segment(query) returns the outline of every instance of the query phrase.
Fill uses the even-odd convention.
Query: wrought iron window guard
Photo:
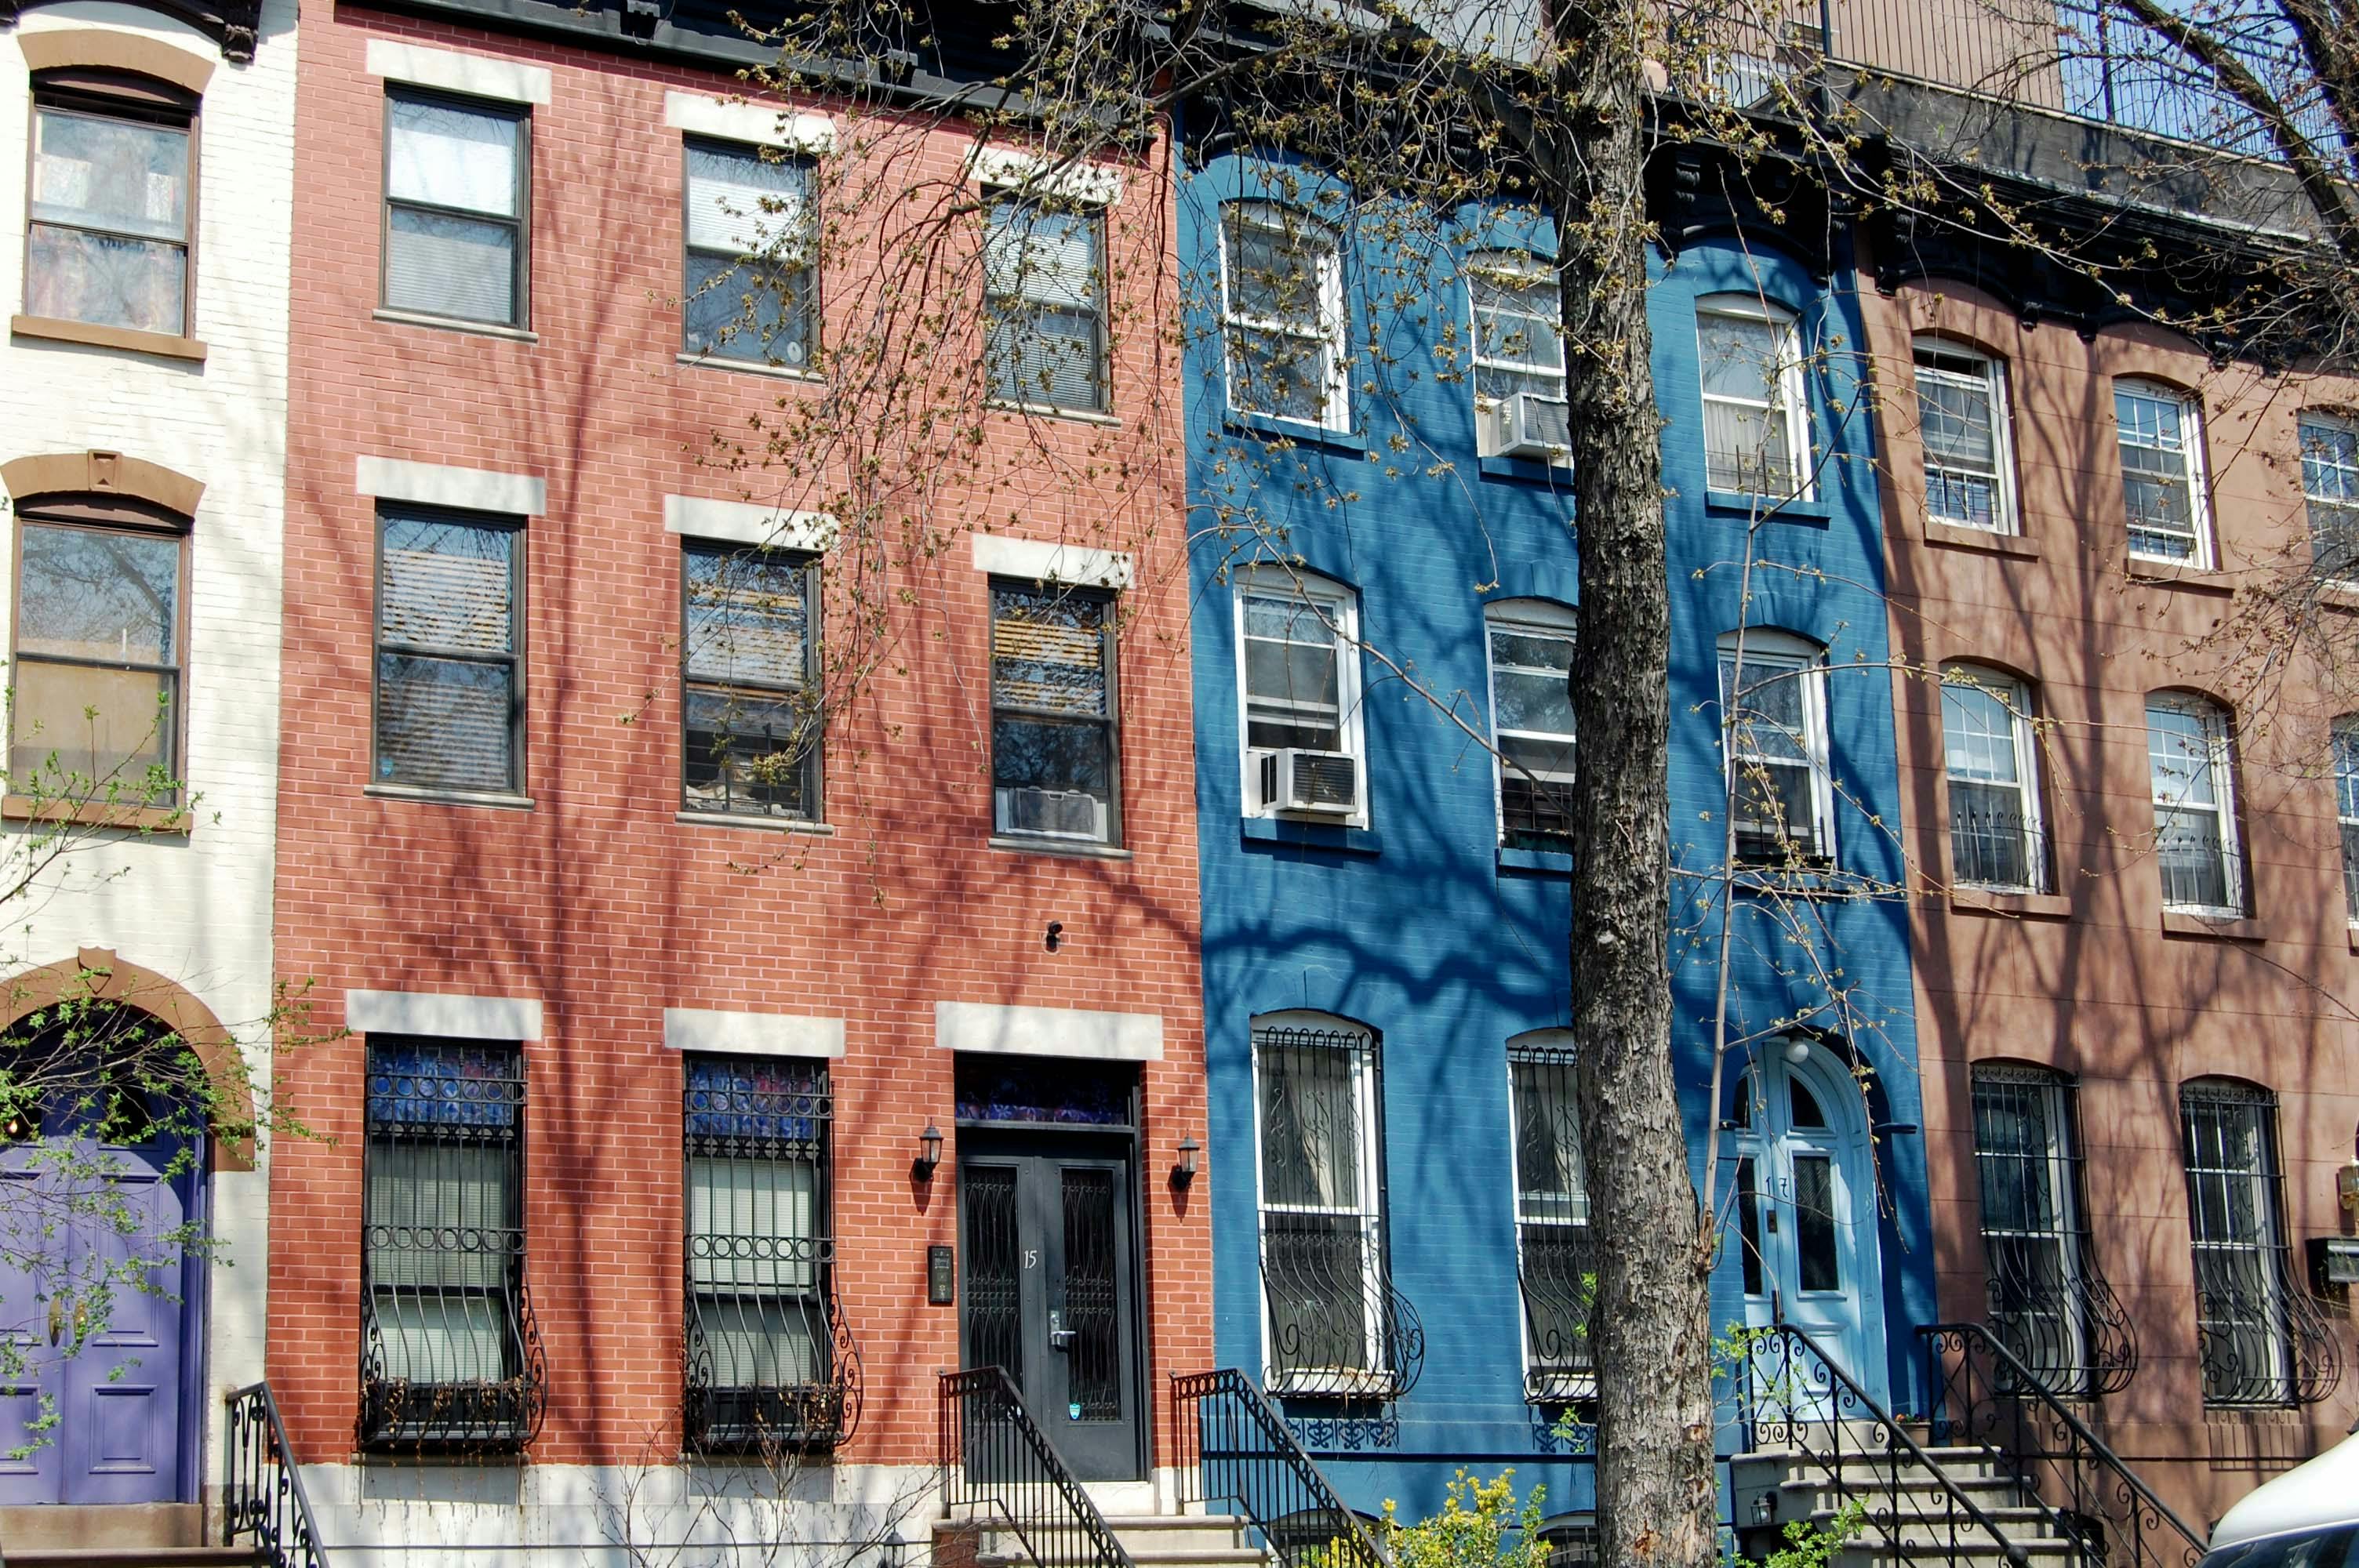
[[[2069,1399],[2102,1397],[2120,1392],[2131,1383],[2139,1364],[2140,1349],[2136,1331],[2114,1292],[2083,1250],[2080,1272],[2061,1281],[2008,1260],[2022,1258],[2022,1250],[2004,1245],[2012,1238],[1985,1235],[1990,1333],[2006,1345],[2012,1360],[2029,1369],[2043,1387]]]
[[[2041,894],[2049,892],[2049,850],[2043,826],[2017,805],[1968,806],[1958,799],[1969,787],[1952,780],[1951,818],[1951,874],[1957,884],[2006,892]]]
[[[519,1054],[510,1045],[382,1039],[370,1042],[362,1292],[361,1442],[366,1446],[516,1448],[532,1441],[546,1411],[546,1363],[524,1275],[525,1237],[521,1222],[522,1125],[525,1087]]]
[[[2343,1368],[2341,1345],[2310,1293],[2290,1282],[2290,1266],[2281,1249],[2276,1254],[2278,1279],[2245,1288],[2197,1287],[2200,1365],[2207,1406],[2280,1409],[2322,1403],[2339,1389]],[[2278,1344],[2283,1351],[2253,1354],[2256,1341]]]
[[[1595,1251],[1590,1227],[1585,1224],[1523,1224],[1519,1274],[1527,1324],[1526,1398],[1528,1403],[1566,1404],[1595,1399],[1597,1384],[1589,1326],[1594,1295]]]
[[[1250,1519],[1283,1568],[1389,1568],[1389,1560],[1364,1521],[1345,1506],[1323,1473],[1305,1453],[1286,1419],[1239,1368],[1171,1377],[1171,1403],[1181,1503],[1233,1503]]]
[[[825,1449],[847,1439],[856,1428],[864,1392],[858,1347],[836,1293],[830,1203],[832,1094],[823,1065],[691,1057],[683,1103],[691,1220],[685,1249],[685,1436],[703,1452]]]
[[[1270,1322],[1270,1360],[1263,1380],[1271,1392],[1281,1396],[1388,1401],[1407,1394],[1421,1373],[1426,1338],[1417,1309],[1393,1284],[1382,1247],[1356,1217],[1277,1212],[1263,1215],[1263,1279]]]

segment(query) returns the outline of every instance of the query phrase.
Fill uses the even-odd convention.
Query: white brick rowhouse
[[[152,835],[88,833],[33,896],[0,911],[0,978],[103,949],[184,989],[244,1044],[259,1092],[268,1086],[266,1019],[273,1006],[272,905],[277,755],[296,35],[295,0],[267,0],[249,61],[234,59],[207,33],[148,9],[95,0],[27,6],[0,38],[0,313],[14,318],[0,351],[0,465],[101,452],[168,470],[203,487],[187,535],[180,771],[193,803],[185,831]],[[193,287],[179,346],[85,341],[42,320],[27,289],[34,71],[82,56],[57,35],[95,30],[140,39],[130,58],[185,70],[201,81],[190,242]],[[206,1491],[220,1486],[223,1392],[264,1377],[266,1147],[253,1172],[215,1171],[208,1202],[217,1252],[206,1283],[201,1452]],[[15,659],[16,582],[0,592],[0,656]],[[17,571],[19,524],[9,498],[0,497],[8,536],[0,572]],[[244,53],[241,30],[228,29],[232,53]]]

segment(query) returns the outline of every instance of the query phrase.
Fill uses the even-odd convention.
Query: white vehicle
[[[2359,1436],[2354,1436],[2283,1476],[2256,1488],[2229,1509],[2212,1533],[2211,1548],[2198,1568],[2359,1568]]]

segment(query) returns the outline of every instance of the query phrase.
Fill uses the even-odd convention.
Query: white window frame
[[[1509,738],[1542,741],[1571,739],[1577,751],[1578,736],[1568,732],[1562,737],[1552,731],[1503,730],[1498,724],[1497,659],[1491,634],[1497,630],[1563,642],[1577,648],[1577,618],[1573,608],[1545,600],[1520,600],[1496,602],[1484,607],[1484,649],[1494,752],[1495,817],[1499,842],[1504,845],[1507,836],[1503,801],[1508,768],[1500,742]],[[1574,782],[1568,777],[1563,782],[1569,790]]]
[[[1262,759],[1273,754],[1273,749],[1252,746],[1249,740],[1251,692],[1248,686],[1245,604],[1248,597],[1299,599],[1309,603],[1335,633],[1338,681],[1339,738],[1343,750],[1353,758],[1356,779],[1356,810],[1349,816],[1321,818],[1364,828],[1369,822],[1369,771],[1363,723],[1357,595],[1348,587],[1306,571],[1272,566],[1248,566],[1234,572],[1232,592],[1237,690],[1237,739],[1241,761],[1241,809],[1245,817],[1272,817],[1289,815],[1260,802],[1260,767]]]
[[[2147,696],[2147,709],[2149,747],[2149,794],[2156,814],[2157,851],[2160,852],[2161,812],[2211,811],[2217,818],[2227,904],[2218,906],[2172,903],[2165,892],[2165,912],[2223,918],[2243,918],[2246,913],[2245,867],[2238,832],[2232,728],[2227,709],[2209,698],[2189,693],[2159,692]],[[2183,713],[2201,721],[2208,749],[2207,772],[2212,784],[2212,802],[2207,806],[2194,806],[2179,798],[2165,800],[2153,775],[2152,738],[2157,709]]]
[[[1923,425],[1922,389],[1929,379],[1940,385],[1979,393],[1987,406],[1993,442],[1993,472],[1985,477],[1938,464],[1929,447],[1923,456],[1928,471],[1927,516],[1946,525],[2011,536],[2021,533],[2017,490],[2007,366],[2003,359],[1948,340],[1928,335],[1916,338],[1912,346],[1914,377],[1919,392],[1920,446]],[[1994,516],[1988,524],[1935,511],[1930,474],[1937,466],[1969,478],[1988,478],[1994,488]],[[1932,356],[1978,365],[1979,374],[1925,362]]]
[[[2127,547],[2131,558],[2201,570],[2212,569],[2215,557],[2204,460],[2205,431],[2199,400],[2176,387],[2142,378],[2125,377],[2114,381],[2117,449],[2130,447],[2169,452],[2167,446],[2129,439],[2129,429],[2119,421],[2120,399],[2129,397],[2174,407],[2180,416],[2180,474],[2188,487],[2191,543],[2190,555],[2183,557],[2140,549],[2131,541]],[[2126,513],[2127,469],[2124,470],[2125,540],[2130,531]]]
[[[1802,742],[1810,774],[1815,859],[1832,863],[1835,859],[1835,827],[1826,685],[1827,659],[1822,646],[1789,633],[1756,626],[1742,633],[1743,658],[1729,687],[1732,697],[1761,683],[1760,670],[1793,672],[1800,682],[1804,728]],[[1790,759],[1765,757],[1740,748],[1741,730],[1727,724],[1723,714],[1723,786],[1733,793],[1739,787],[1738,766],[1755,761],[1790,765]],[[1718,638],[1714,672],[1737,653],[1739,633],[1731,631]]]
[[[1384,1185],[1380,1154],[1380,1044],[1373,1030],[1340,1016],[1309,1010],[1287,1010],[1249,1019],[1257,1278],[1264,1368],[1277,1365],[1277,1333],[1268,1307],[1264,1216],[1276,1213],[1356,1217],[1362,1239],[1364,1350],[1364,1368],[1335,1369],[1364,1375],[1372,1388],[1388,1380],[1398,1369],[1386,1365],[1385,1315],[1390,1276]],[[1264,1032],[1292,1029],[1358,1035],[1360,1044],[1351,1055],[1352,1091],[1357,1145],[1353,1152],[1360,1201],[1355,1208],[1270,1204],[1266,1195],[1262,1082]]]
[[[1488,419],[1501,400],[1482,394],[1482,372],[1488,371],[1554,381],[1554,401],[1567,402],[1567,373],[1562,330],[1560,286],[1554,270],[1523,251],[1495,249],[1472,253],[1466,264],[1470,361],[1474,372],[1473,377],[1478,456],[1498,456]],[[1546,287],[1557,301],[1557,317],[1544,320],[1521,311],[1512,312],[1517,319],[1537,325],[1552,335],[1558,346],[1558,362],[1555,369],[1530,362],[1498,358],[1484,353],[1484,338],[1474,294],[1474,277],[1484,273],[1517,287]],[[1571,466],[1570,452],[1553,460],[1557,466]]]
[[[2353,535],[2359,535],[2359,458],[2348,462],[2337,460],[2323,460],[2315,457],[2310,433],[2313,428],[2326,428],[2346,437],[2359,437],[2359,420],[2329,409],[2308,409],[2299,414],[2297,427],[2305,504],[2305,521],[2313,543],[2313,559],[2315,563],[2320,536],[2317,514],[2321,507],[2351,513]],[[2312,486],[2313,470],[2323,466],[2339,475],[2339,493],[2323,494]],[[2327,578],[2341,587],[2359,587],[2350,576]]]
[[[2030,874],[2027,884],[2005,884],[1960,879],[1962,885],[1987,887],[2005,892],[2046,893],[2050,891],[2032,693],[2028,684],[1998,669],[1960,661],[1944,666],[1941,680],[1944,691],[1952,685],[1975,687],[1999,701],[2008,715],[2017,773],[2016,783],[2025,838],[2025,863]],[[1944,784],[1951,810],[1951,870],[1956,877],[1954,778],[1947,763],[1948,716],[1945,699],[1942,717],[1945,758]],[[1980,787],[1995,787],[1995,780],[1968,779],[1962,782]]]
[[[1700,297],[1696,303],[1700,397],[1704,405],[1740,406],[1781,415],[1787,430],[1790,488],[1779,492],[1713,492],[1717,493],[1756,494],[1763,500],[1810,502],[1816,499],[1815,470],[1802,361],[1799,314],[1786,307],[1746,294],[1716,294]],[[1707,316],[1768,325],[1778,336],[1779,379],[1777,398],[1756,400],[1701,392],[1701,326]],[[1709,486],[1710,452],[1707,445],[1705,459]]]
[[[2346,896],[2346,916],[2354,930],[2359,930],[2359,714],[2346,714],[2333,720],[2330,748],[2336,797],[2336,813]]]
[[[1352,427],[1349,374],[1345,362],[1348,338],[1340,237],[1332,227],[1299,210],[1273,201],[1234,201],[1220,208],[1219,252],[1221,264],[1223,369],[1228,406],[1234,413],[1343,433]],[[1300,239],[1306,236],[1321,247],[1317,263],[1320,319],[1306,324],[1300,320],[1245,315],[1234,304],[1230,231],[1232,222]],[[1232,335],[1237,329],[1276,334],[1307,343],[1325,343],[1328,371],[1321,418],[1314,422],[1242,405]]]

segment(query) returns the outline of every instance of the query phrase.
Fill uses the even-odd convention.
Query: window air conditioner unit
[[[1358,769],[1349,753],[1287,748],[1264,754],[1261,760],[1262,805],[1266,809],[1348,816],[1357,810]]]
[[[1002,831],[1100,841],[1106,836],[1103,802],[1085,792],[1047,790],[1035,787],[1018,787],[995,790]]]
[[[1569,406],[1564,400],[1522,392],[1498,402],[1492,409],[1494,455],[1551,461],[1563,461],[1570,454]]]

